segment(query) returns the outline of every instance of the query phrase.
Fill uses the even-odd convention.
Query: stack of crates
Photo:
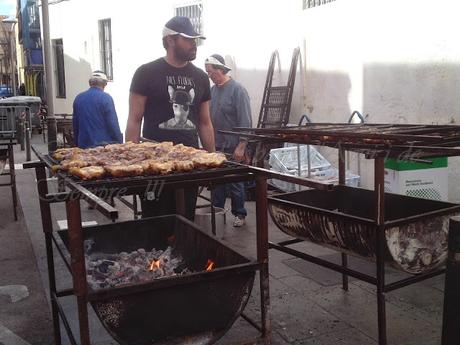
[[[312,145],[294,145],[270,150],[269,164],[271,170],[282,173],[297,176],[308,177],[319,182],[338,184],[338,169],[334,168]],[[270,179],[268,183],[281,190],[287,192],[298,190],[296,184],[276,179]],[[347,171],[346,174],[346,185],[357,187],[360,180],[360,176]],[[300,175],[299,173],[300,166]]]
[[[0,138],[15,138],[16,134],[16,112],[14,107],[9,106],[0,106]]]

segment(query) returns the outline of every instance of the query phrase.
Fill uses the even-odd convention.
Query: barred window
[[[303,9],[306,9],[315,7],[329,3],[334,1],[336,0],[303,0]]]
[[[113,80],[113,73],[112,50],[112,46],[111,23],[111,19],[104,19],[99,21],[99,40],[101,68],[107,76],[108,80]]]
[[[203,34],[202,29],[202,5],[201,1],[188,5],[178,6],[175,7],[175,16],[181,16],[188,17],[190,20],[196,32]],[[202,39],[198,39],[197,44],[200,45],[202,44]]]
[[[52,43],[54,55],[54,74],[56,85],[56,98],[66,98],[65,70],[64,56],[63,39],[52,39]]]

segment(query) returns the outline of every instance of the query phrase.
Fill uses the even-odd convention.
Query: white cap
[[[93,72],[92,73],[91,78],[99,79],[105,82],[109,81],[108,80],[107,75],[102,71],[98,70]]]

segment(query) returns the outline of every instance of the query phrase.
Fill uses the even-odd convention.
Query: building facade
[[[122,130],[126,126],[130,82],[135,69],[142,64],[164,55],[161,34],[164,23],[175,14],[189,15],[207,38],[200,43],[195,64],[204,69],[204,59],[212,53],[221,53],[232,67],[232,76],[248,88],[255,124],[257,122],[270,55],[275,50],[279,50],[280,60],[275,73],[275,83],[286,83],[293,48],[300,47],[301,55],[292,103],[290,122],[297,123],[302,114],[307,114],[313,122],[346,122],[354,110],[359,110],[372,123],[431,123],[443,124],[460,122],[460,99],[456,95],[460,81],[460,46],[457,42],[456,33],[460,25],[456,18],[456,1],[440,0],[435,3],[428,0],[293,0],[287,1],[263,0],[167,0],[163,1],[133,0],[128,3],[109,0],[69,0],[50,5],[50,29],[52,48],[55,113],[71,113],[74,96],[88,87],[88,76],[92,70],[103,69],[110,77],[111,81],[106,89],[114,98]],[[360,174],[365,187],[372,187],[373,165],[361,158],[354,157],[350,168],[354,171],[356,159],[362,161]],[[450,182],[451,200],[460,200],[460,184],[454,173],[458,166],[457,159],[452,157],[449,161],[451,175]],[[325,152],[327,158],[334,162],[335,153]]]
[[[37,0],[18,0],[17,6],[18,10],[18,40],[21,47],[21,63],[22,67],[21,76],[21,85],[23,82],[25,89],[25,95],[38,96],[46,100],[45,93],[44,72],[43,61],[42,44],[40,18],[40,12]]]

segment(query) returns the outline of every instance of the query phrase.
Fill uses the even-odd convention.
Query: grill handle
[[[70,180],[67,180],[66,185],[72,190],[68,192],[54,193],[46,195],[46,201],[50,203],[67,201],[67,200],[76,198],[83,199],[93,206],[100,212],[109,219],[114,220],[118,218],[118,210],[113,207],[97,196],[82,186]]]

